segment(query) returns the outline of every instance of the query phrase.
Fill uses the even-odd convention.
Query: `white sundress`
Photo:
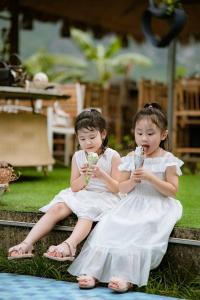
[[[50,203],[40,209],[43,212],[47,212],[50,207],[56,203],[63,202],[80,218],[88,219],[94,221],[99,221],[103,214],[108,212],[113,206],[117,204],[120,200],[119,196],[109,191],[104,182],[96,178],[91,178],[88,185],[83,189],[77,192],[73,192],[70,188],[65,189],[58,193]],[[116,151],[108,147],[103,154],[99,158],[97,165],[109,175],[111,174],[112,165],[111,164],[113,155],[115,154],[119,155]],[[80,150],[75,153],[75,157],[78,168],[80,169],[81,166],[87,162],[85,151]]]
[[[68,270],[71,274],[76,275],[86,274],[95,277],[101,282],[109,282],[112,276],[119,277],[126,281],[137,285],[142,286],[147,284],[150,270],[156,268],[160,263],[166,251],[170,234],[175,224],[182,217],[182,206],[179,201],[173,198],[164,196],[160,193],[150,184],[146,181],[141,181],[130,193],[121,200],[117,207],[113,208],[108,214],[103,217],[101,221],[97,224],[87,240],[81,252],[69,268]],[[176,166],[176,171],[178,175],[182,174],[180,168],[183,162],[167,151],[163,157],[149,158],[145,158],[143,168],[150,171],[160,178],[164,179],[167,166]],[[120,168],[123,171],[130,171],[134,170],[133,156],[127,156],[123,158]]]

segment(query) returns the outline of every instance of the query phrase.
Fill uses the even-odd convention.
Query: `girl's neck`
[[[158,148],[152,153],[149,154],[151,155],[146,155],[146,158],[152,158],[159,157],[163,156],[163,155],[165,151],[164,149],[159,147],[160,148]]]

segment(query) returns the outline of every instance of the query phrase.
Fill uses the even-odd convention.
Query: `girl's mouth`
[[[144,152],[145,153],[147,153],[148,152],[149,146],[147,145],[142,145]]]

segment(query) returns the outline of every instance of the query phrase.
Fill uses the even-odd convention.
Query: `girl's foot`
[[[79,284],[79,287],[82,289],[89,289],[94,288],[97,284],[98,283],[96,279],[94,277],[86,275],[79,275],[81,276],[77,277],[77,280]]]
[[[126,292],[132,288],[133,286],[132,284],[121,279],[122,278],[112,277],[108,285],[109,288],[116,292],[122,293]]]
[[[33,250],[33,245],[31,244],[29,244],[24,241],[19,244],[10,248],[8,252],[8,260],[11,260],[25,258],[32,258],[34,256],[32,252]]]
[[[64,241],[64,242],[56,246],[50,246],[47,252],[42,255],[45,257],[53,260],[60,261],[73,261],[75,257],[76,250],[68,241]]]

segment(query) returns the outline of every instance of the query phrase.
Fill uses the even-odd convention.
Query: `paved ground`
[[[123,294],[117,294],[104,287],[99,287],[94,289],[86,290],[79,290],[77,283],[71,283],[63,281],[57,281],[57,280],[38,277],[23,275],[18,275],[6,273],[0,273],[0,300],[64,300],[176,300],[177,298],[166,297],[136,292],[130,292]]]

